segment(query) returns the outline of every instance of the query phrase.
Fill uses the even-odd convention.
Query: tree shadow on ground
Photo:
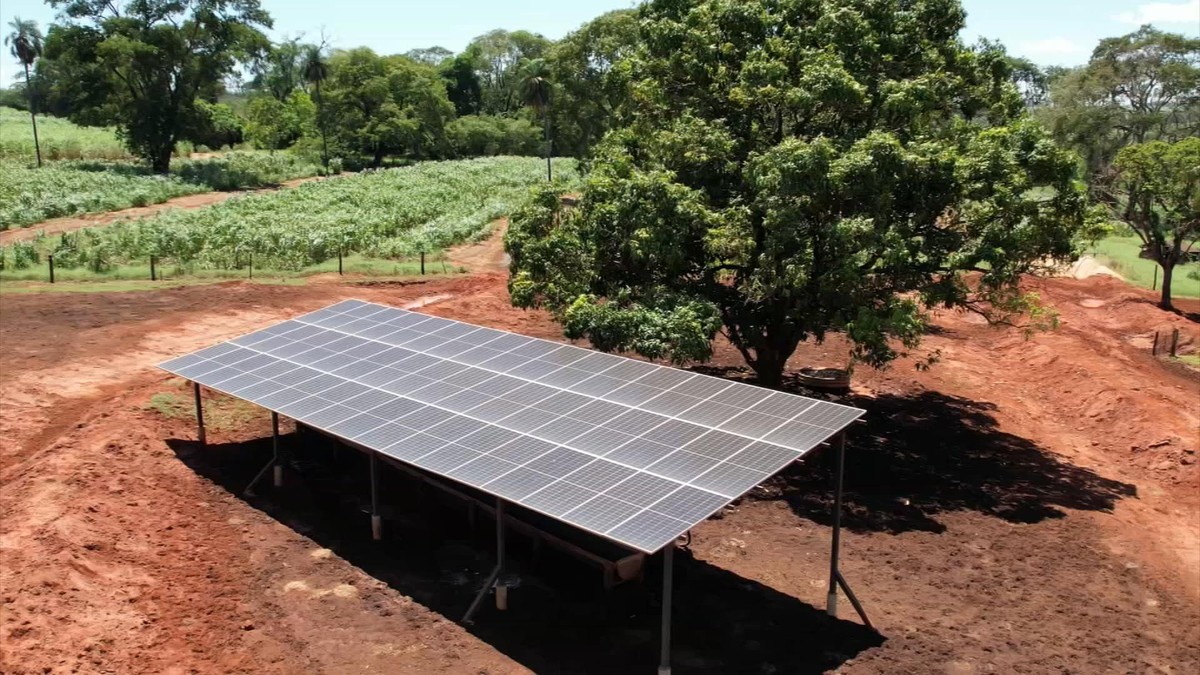
[[[916,530],[940,532],[946,528],[935,517],[950,511],[973,511],[1017,523],[1033,523],[1066,515],[1062,509],[1110,511],[1119,499],[1137,496],[1135,485],[1106,478],[1090,470],[1067,463],[1034,442],[998,429],[994,405],[929,391],[912,394],[845,398],[843,402],[867,410],[861,423],[851,426],[847,438],[843,525],[851,530],[897,532]],[[795,464],[775,480],[776,496],[786,500],[797,514],[821,523],[830,523],[833,500],[833,452],[824,450],[810,460]]]
[[[166,442],[190,468],[403,594],[457,623],[494,565],[494,524],[488,515],[468,519],[465,504],[381,463],[379,492],[386,533],[384,542],[371,541],[369,522],[369,472],[365,455],[345,447],[333,454],[328,443],[290,434],[283,437],[289,459],[284,488],[271,488],[269,473],[254,497],[243,496],[243,488],[270,457],[270,439],[202,446],[193,441],[172,439]],[[508,542],[509,583],[517,585],[509,594],[509,610],[500,614],[488,599],[468,630],[534,672],[577,673],[651,672],[658,662],[661,574],[659,556],[649,557],[643,582],[632,581],[605,592],[597,569],[509,531]],[[678,673],[818,673],[833,669],[864,650],[883,644],[882,636],[854,622],[832,618],[819,609],[765,585],[693,558],[686,550],[676,552],[672,659]]]

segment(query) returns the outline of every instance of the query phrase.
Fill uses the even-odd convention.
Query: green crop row
[[[30,167],[22,162],[0,159],[0,229],[26,226],[61,216],[107,211],[162,202],[177,196],[209,191],[208,187],[184,181],[177,176],[152,176],[116,170],[116,167],[82,167],[70,162],[48,163],[39,169]]]
[[[233,190],[274,185],[289,179],[315,175],[321,168],[290,153],[255,153],[236,153],[200,160],[176,160],[169,176],[153,175],[145,165],[129,162],[80,161],[48,162],[39,169],[27,162],[0,159],[0,229],[27,226],[57,217],[114,210],[163,202],[174,197],[216,190]]]
[[[64,237],[50,237],[0,250],[0,261],[10,276],[53,252],[57,268],[83,268],[100,273],[124,265],[143,263],[150,258],[193,269],[235,269],[247,265],[252,258],[255,269],[299,270],[352,252],[371,258],[402,260],[480,237],[493,220],[508,213],[535,183],[544,180],[544,163],[536,158],[496,157],[471,160],[421,163],[413,166],[332,178],[283,191],[246,195],[204,209],[169,211],[150,218],[79,231]],[[555,173],[567,187],[577,179],[573,160],[556,160]]]

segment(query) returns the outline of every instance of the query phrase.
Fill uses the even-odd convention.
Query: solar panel
[[[862,410],[636,360],[351,299],[160,364],[164,370],[268,408],[348,441],[498,496],[629,547],[652,554],[721,507],[825,441],[863,414]]]

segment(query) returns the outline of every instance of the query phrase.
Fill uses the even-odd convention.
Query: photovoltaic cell
[[[698,522],[723,506],[728,500],[719,495],[715,495],[708,491],[685,485],[651,506],[651,510],[686,522]]]
[[[632,504],[600,494],[565,514],[565,519],[571,523],[592,531],[607,531],[634,516],[640,509]]]
[[[692,523],[680,520],[648,510],[643,510],[609,531],[608,535],[642,550],[662,548],[690,529]]]
[[[691,481],[691,485],[712,491],[731,499],[735,498],[745,493],[763,480],[763,472],[751,470],[728,462],[723,462]]]
[[[635,549],[654,552],[698,522],[846,427],[862,414],[861,410],[603,353],[351,299],[160,364],[167,371],[258,404],[382,454],[478,488]]]
[[[565,513],[595,496],[598,493],[564,481],[558,480],[519,501],[522,505],[548,514],[557,513]]]
[[[501,497],[517,502],[554,481],[552,477],[537,472],[529,469],[519,467],[512,471],[484,484],[483,488]]]

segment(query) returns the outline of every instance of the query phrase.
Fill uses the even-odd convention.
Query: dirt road
[[[509,308],[502,273],[410,284],[271,286],[238,282],[149,292],[4,296],[0,355],[0,672],[392,673],[652,672],[658,621],[652,596],[594,593],[589,571],[566,559],[538,565],[520,545],[511,553],[521,578],[506,616],[487,610],[469,631],[455,622],[491,563],[487,537],[429,512],[396,512],[386,546],[372,544],[360,510],[319,500],[307,482],[290,474],[284,489],[245,499],[239,489],[262,462],[268,416],[228,400],[211,400],[209,448],[196,446],[186,389],[151,366],[160,360],[350,296],[398,305],[426,296],[450,296],[421,310],[536,336],[561,335],[544,314]],[[697,529],[691,549],[679,556],[675,657],[678,672],[980,673],[985,672],[1196,672],[1200,667],[1200,471],[1197,465],[1197,381],[1148,357],[1147,333],[1179,326],[1190,345],[1200,332],[1189,320],[1159,311],[1142,294],[1110,278],[1037,281],[1042,297],[1062,314],[1060,329],[1028,339],[951,312],[940,315],[922,350],[941,350],[941,361],[926,373],[914,370],[915,355],[884,372],[859,371],[852,400],[870,413],[849,449],[843,569],[883,636],[822,614],[828,545],[829,475],[820,459],[795,468]],[[843,344],[804,345],[791,365],[838,362]],[[722,347],[712,367],[733,370],[739,362],[731,348]]]

